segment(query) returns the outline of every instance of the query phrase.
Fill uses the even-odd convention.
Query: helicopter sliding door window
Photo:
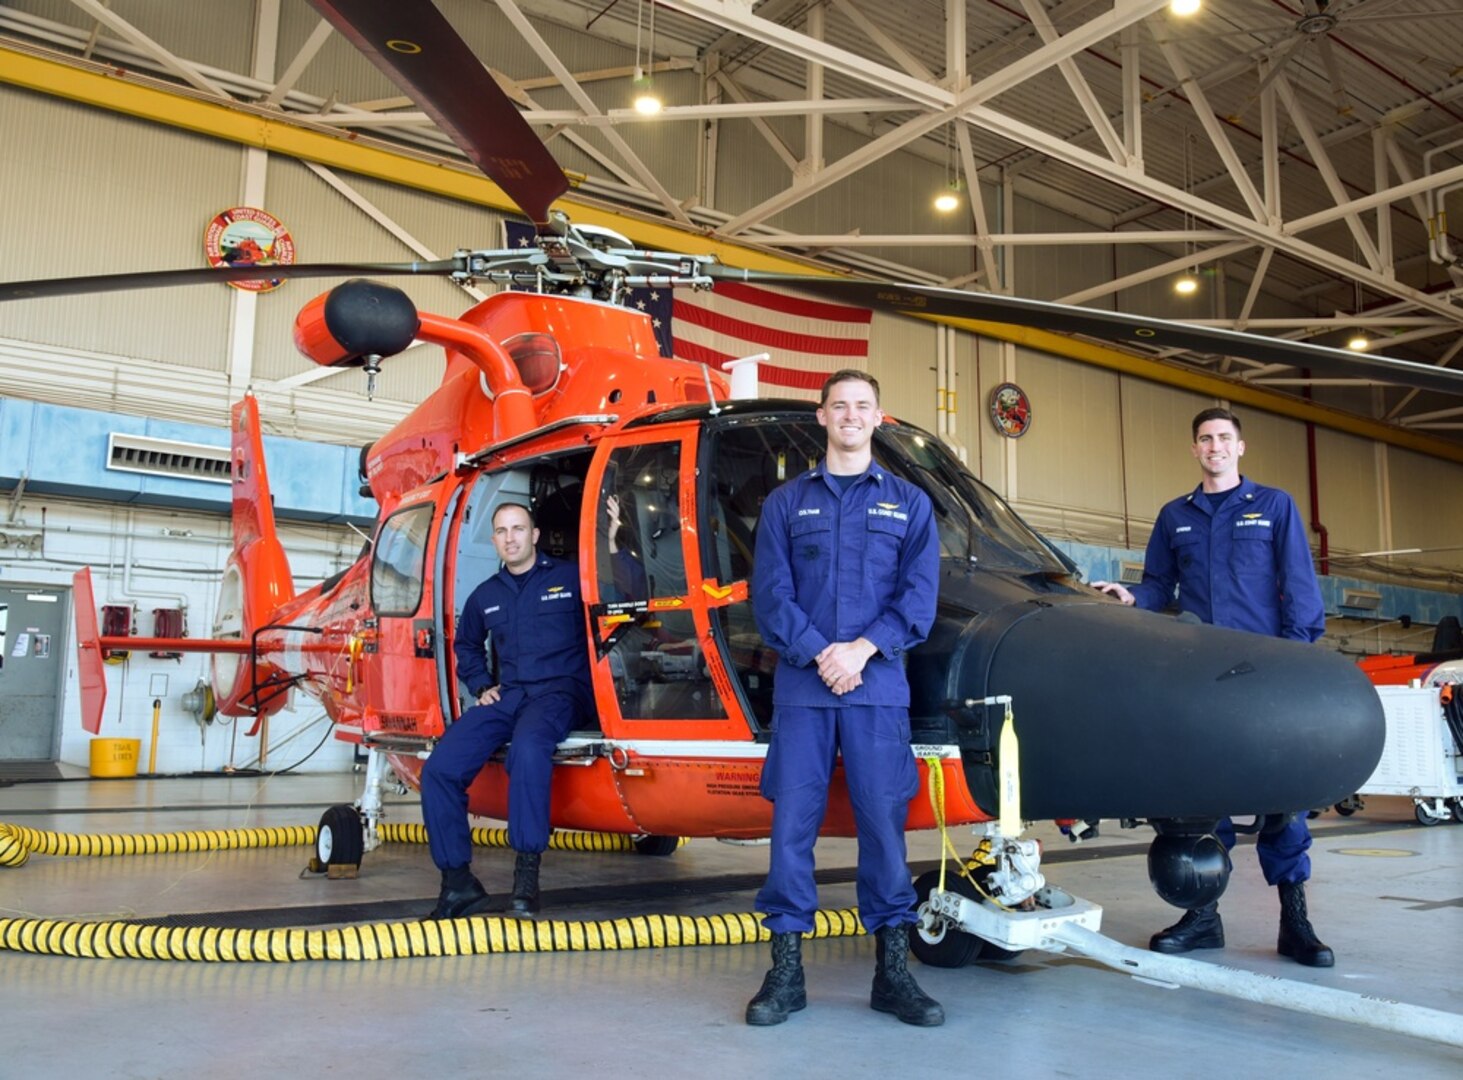
[[[681,526],[680,502],[682,442],[678,440],[616,447],[609,456],[595,507],[597,517],[595,565],[600,603],[612,625],[606,649],[621,715],[627,719],[721,719],[727,715],[709,676],[689,599]]]
[[[727,421],[711,430],[702,458],[703,470],[711,479],[704,537],[707,574],[724,586],[751,579],[756,529],[764,500],[778,486],[816,464],[824,452],[827,437],[812,415],[801,417],[760,417]],[[750,600],[711,609],[712,630],[738,683],[746,711],[760,731],[766,731],[772,720],[772,677],[777,657],[759,637]]]
[[[392,515],[382,526],[374,547],[371,577],[371,605],[378,616],[410,617],[416,614],[422,599],[426,548],[433,516],[434,504],[429,502],[407,508]]]

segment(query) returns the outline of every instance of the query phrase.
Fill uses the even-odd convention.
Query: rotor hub
[[[1301,34],[1312,37],[1319,37],[1330,33],[1339,24],[1339,19],[1331,14],[1318,13],[1305,16],[1296,22],[1296,30]]]

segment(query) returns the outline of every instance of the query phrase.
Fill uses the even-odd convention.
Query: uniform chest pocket
[[[509,616],[507,610],[501,606],[494,610],[483,614],[482,618],[484,629],[489,632],[503,628],[509,622]]]
[[[1193,531],[1173,534],[1170,539],[1170,545],[1179,569],[1187,569],[1194,565],[1196,559],[1201,555],[1202,549],[1203,534]]]
[[[1274,573],[1273,543],[1274,539],[1272,528],[1237,525],[1233,533],[1232,560],[1235,571],[1241,573]]]
[[[882,567],[896,561],[907,532],[909,523],[907,517],[903,520],[890,516],[870,515],[866,521],[867,543],[867,557],[878,566]]]
[[[827,560],[831,558],[832,535],[832,521],[821,517],[796,518],[791,524],[790,533],[792,559],[795,565]]]

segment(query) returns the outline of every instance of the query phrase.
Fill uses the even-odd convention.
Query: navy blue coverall
[[[464,606],[454,647],[458,675],[475,699],[494,684],[485,648],[490,637],[498,665],[499,701],[467,709],[436,744],[421,773],[421,793],[432,858],[439,869],[461,868],[472,862],[470,831],[467,821],[467,789],[493,753],[509,742],[506,766],[509,773],[508,837],[518,852],[542,852],[548,844],[552,756],[558,743],[593,713],[584,611],[577,566],[539,554],[534,565],[520,577],[503,568],[476,588]]]
[[[827,805],[829,780],[840,751],[858,832],[857,896],[865,930],[911,922],[915,897],[906,860],[904,829],[909,801],[918,790],[918,774],[910,747],[909,692],[903,653],[927,638],[935,615],[939,567],[939,543],[929,499],[921,490],[873,465],[843,492],[821,464],[771,493],[763,508],[758,528],[751,597],[760,634],[779,656],[774,681],[774,719],[760,790],[774,805],[769,875],[755,902],[771,933],[812,931],[817,902],[813,850]],[[842,696],[835,696],[819,676],[815,658],[830,643],[854,641],[861,636],[878,648],[862,671],[862,684]]]
[[[1313,643],[1323,634],[1325,614],[1304,526],[1297,506],[1286,492],[1243,479],[1214,510],[1202,487],[1163,506],[1147,546],[1142,583],[1130,589],[1137,607],[1162,611],[1172,601],[1176,585],[1180,609],[1210,624]],[[1307,881],[1310,875],[1310,835],[1302,813],[1274,834],[1260,833],[1256,852],[1268,885]],[[1225,818],[1215,833],[1231,849],[1236,839],[1231,820]]]

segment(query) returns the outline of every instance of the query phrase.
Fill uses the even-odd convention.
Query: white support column
[[[1278,112],[1275,92],[1271,82],[1270,64],[1262,62],[1260,72],[1264,86],[1261,95],[1262,168],[1266,222],[1269,227],[1277,229],[1283,224],[1279,159],[1279,143]]]
[[[823,115],[811,109],[804,119],[805,131],[804,156],[795,179],[809,179],[822,171],[824,160],[823,146],[824,124]],[[806,70],[807,98],[812,101],[820,101],[824,95],[824,66],[816,61],[808,61]],[[816,41],[823,41],[825,32],[825,8],[820,4],[814,4],[807,11],[805,29],[808,37]]]
[[[253,379],[252,364],[255,345],[258,292],[235,288],[230,316],[228,335],[228,379],[230,400],[237,400],[250,388]],[[267,82],[273,82],[279,31],[279,0],[258,0],[251,77]],[[242,205],[262,207],[265,197],[268,162],[268,153],[253,147],[244,149],[241,182]]]
[[[1143,104],[1141,80],[1139,30],[1135,25],[1123,28],[1120,38],[1121,69],[1124,121],[1124,149],[1129,167],[1141,172],[1143,168],[1142,116]]]
[[[1009,502],[1015,502],[1019,498],[1017,446],[1020,439],[1001,437],[1000,441],[1002,449],[1001,462],[1002,473],[1005,489],[1002,496]],[[1001,360],[1001,381],[1017,383],[1016,346],[1010,342],[1001,342],[999,355]]]
[[[715,119],[704,122],[700,159],[701,163],[701,182],[698,198],[701,206],[711,209],[716,208],[717,192],[720,121]],[[724,92],[720,80],[716,78],[720,65],[720,53],[712,53],[705,58],[705,75],[703,79],[703,95],[707,104],[721,104]]]
[[[1380,272],[1389,277],[1395,277],[1396,269],[1394,261],[1391,204],[1378,206],[1376,213],[1376,224],[1377,244],[1380,261]],[[1389,181],[1386,145],[1388,134],[1382,129],[1373,129],[1372,138],[1374,173],[1374,186],[1377,191],[1385,190]]]

